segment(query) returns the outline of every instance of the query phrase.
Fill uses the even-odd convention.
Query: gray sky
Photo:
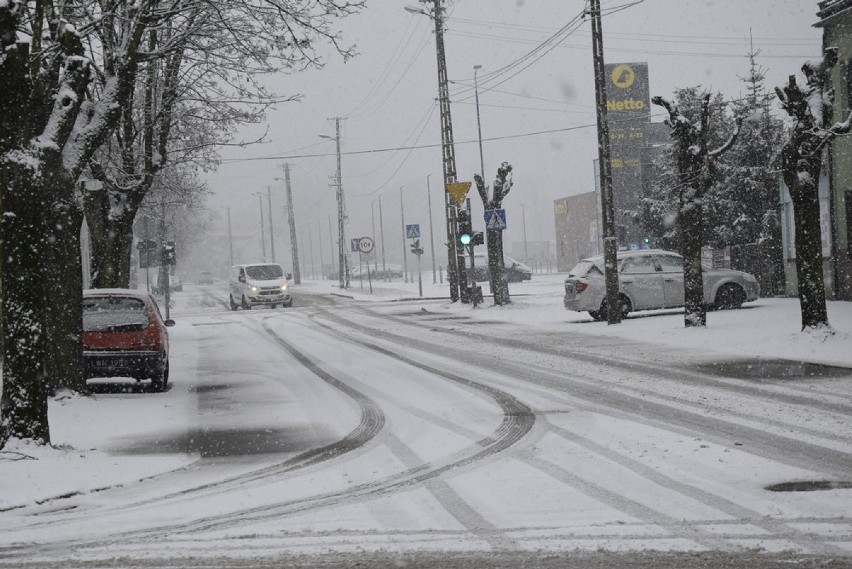
[[[304,94],[301,102],[284,104],[268,115],[268,124],[244,129],[239,135],[246,140],[268,131],[269,144],[223,149],[224,164],[206,180],[215,193],[212,206],[232,208],[235,231],[259,233],[257,192],[272,186],[277,257],[286,265],[289,259],[283,183],[282,163],[289,162],[302,255],[307,258],[309,233],[317,263],[320,237],[326,264],[330,253],[328,218],[336,225],[336,201],[328,179],[335,171],[334,142],[318,136],[335,134],[331,117],[343,116],[342,139],[343,157],[343,183],[349,217],[347,237],[371,235],[373,213],[378,227],[378,200],[381,195],[386,251],[401,257],[400,187],[404,198],[406,223],[420,223],[428,244],[427,177],[430,173],[435,233],[443,231],[442,184],[435,45],[430,18],[404,11],[405,5],[418,6],[417,0],[371,0],[365,12],[340,22],[345,43],[356,44],[359,55],[345,64],[329,51],[326,68],[269,79],[280,92]],[[513,164],[515,186],[504,204],[508,216],[507,244],[523,240],[521,204],[524,208],[528,240],[554,240],[553,199],[594,190],[593,160],[597,157],[590,20],[577,20],[585,3],[581,0],[451,0],[445,39],[459,180],[470,180],[480,166],[473,90],[474,65],[480,65],[479,88],[486,180],[490,183],[501,161]],[[648,62],[651,94],[668,96],[678,87],[703,85],[734,99],[745,91],[740,77],[747,75],[750,32],[770,88],[780,85],[808,59],[819,57],[822,33],[814,28],[816,0],[646,0],[606,16],[603,22],[605,62]],[[517,62],[570,22],[572,31],[558,46],[545,49],[504,73],[498,71]],[[472,191],[475,226],[482,228],[481,201]],[[604,10],[629,5],[631,0],[601,0]],[[382,151],[409,146],[427,147],[413,150]],[[300,158],[312,154],[328,154],[324,157]]]

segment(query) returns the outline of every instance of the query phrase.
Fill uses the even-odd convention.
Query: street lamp
[[[480,65],[474,65],[475,100],[478,131],[478,135],[479,147],[481,170],[480,174],[483,180],[485,180],[483,151],[482,140],[482,134],[480,117],[479,96],[477,74],[478,70],[483,67]]]

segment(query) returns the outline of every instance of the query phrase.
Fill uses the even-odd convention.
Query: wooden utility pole
[[[606,299],[606,312],[608,325],[621,323],[621,317],[617,260],[617,240],[615,229],[612,177],[610,159],[610,145],[606,106],[607,100],[600,5],[600,0],[590,0],[590,11],[592,28],[593,59],[596,96],[597,127],[599,150],[599,168],[605,273]]]
[[[297,243],[292,194],[290,175],[290,164],[284,163],[286,194],[288,219],[291,247],[292,269],[293,280],[294,284],[301,284],[301,278],[299,264],[298,244]]]

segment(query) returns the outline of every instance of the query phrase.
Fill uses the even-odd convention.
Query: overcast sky
[[[213,206],[231,206],[235,232],[259,232],[258,192],[272,186],[277,259],[287,265],[289,258],[285,209],[282,164],[290,162],[295,214],[305,258],[310,237],[318,263],[320,238],[326,264],[330,255],[329,216],[336,229],[336,201],[328,179],[335,171],[334,142],[319,135],[334,136],[333,117],[346,117],[342,123],[343,183],[348,215],[347,238],[372,235],[373,216],[379,233],[378,201],[381,196],[386,252],[402,256],[400,197],[402,191],[406,223],[420,223],[428,244],[427,175],[431,184],[435,233],[443,231],[442,180],[435,44],[431,19],[402,9],[419,3],[415,0],[369,0],[364,12],[339,23],[345,44],[356,44],[359,55],[346,63],[328,51],[324,69],[269,79],[282,94],[302,93],[302,102],[284,104],[269,114],[267,124],[242,130],[239,136],[248,140],[268,130],[268,144],[223,150],[224,164],[205,179],[214,192]],[[527,240],[554,240],[553,200],[594,190],[593,160],[597,157],[590,21],[582,18],[583,0],[450,0],[445,40],[459,180],[471,180],[480,163],[473,89],[474,65],[481,65],[478,75],[486,180],[490,182],[502,160],[513,164],[515,186],[504,203],[508,219],[507,244],[524,239],[524,216]],[[702,85],[733,99],[743,93],[751,36],[759,65],[766,70],[768,88],[780,85],[808,59],[819,57],[822,33],[815,27],[816,0],[602,0],[602,9],[614,11],[603,20],[605,62],[648,62],[651,95],[671,95],[675,88]],[[526,56],[567,25],[559,44],[547,44],[530,58]],[[472,191],[475,225],[482,227],[481,201]],[[387,150],[414,146],[418,149]]]

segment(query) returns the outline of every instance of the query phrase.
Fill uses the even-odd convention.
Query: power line
[[[582,125],[507,135],[483,138],[483,142],[487,142],[514,139],[573,131],[589,128],[596,128],[596,122]],[[428,144],[381,148],[340,152],[342,156],[350,156],[375,154],[405,150],[416,150],[436,148],[442,147],[441,142]],[[336,153],[321,153],[319,154],[284,155],[272,157],[241,158],[222,160],[223,164],[239,163],[243,162],[273,160],[288,160],[308,158],[336,156]],[[478,144],[478,138],[473,140],[455,141],[455,144]],[[659,114],[649,114],[648,116],[655,117],[664,116],[664,112]],[[609,121],[615,123],[620,121]]]

